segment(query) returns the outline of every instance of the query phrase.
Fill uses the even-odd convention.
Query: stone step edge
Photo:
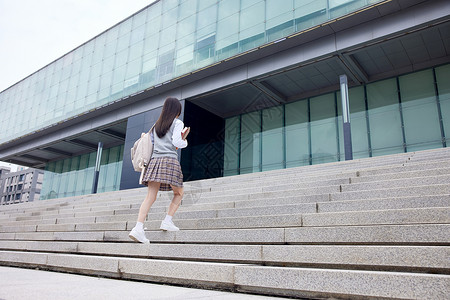
[[[240,209],[247,209],[267,207],[275,208],[276,206],[295,205],[304,205],[315,204],[318,208],[320,213],[320,206],[341,205],[348,204],[375,203],[381,201],[387,202],[407,201],[411,199],[419,198],[418,196],[401,196],[403,197],[381,198],[371,198],[359,200],[345,200],[323,201],[319,201],[316,199],[310,202],[298,202],[295,197],[274,199],[271,203],[264,202],[265,204],[261,206],[253,206],[249,204],[257,204],[261,203],[260,200],[247,200],[227,202],[221,202],[206,204],[187,204],[181,205],[178,214],[182,212],[202,212],[214,210],[223,211],[221,210]],[[126,209],[115,209],[109,214],[102,214],[103,211],[88,212],[91,213],[96,213],[103,217],[108,216],[112,217],[114,216],[135,215],[135,213],[126,214],[124,213],[116,214],[117,211],[123,212]],[[27,222],[36,224],[36,220],[22,221],[4,219],[0,225],[13,226],[18,222],[25,223]],[[440,197],[450,199],[450,194],[436,194],[438,195],[420,196],[420,198],[438,198]],[[155,206],[151,209],[159,208],[165,208],[158,213],[150,213],[149,216],[162,214],[167,211],[167,205],[162,206]],[[73,217],[77,218],[90,217],[88,216],[81,216],[76,214],[85,214],[83,213],[75,213]],[[135,208],[129,208],[130,211],[138,211],[137,205]],[[58,218],[56,217],[49,218],[53,220],[55,225]],[[289,201],[282,201],[282,204],[277,205],[280,199],[287,200]],[[350,211],[360,211],[360,209]],[[45,225],[49,223],[41,223]],[[45,220],[50,220],[46,218]]]
[[[450,262],[446,259],[450,253],[450,246],[393,246],[353,245],[226,245],[204,244],[165,244],[159,243],[145,244],[85,242],[48,242],[12,241],[0,241],[0,251],[36,253],[60,253],[84,255],[145,258],[152,259],[194,261],[229,263],[248,263],[262,265],[303,267],[307,266],[324,267],[337,269],[398,271],[422,273],[430,272],[450,275]],[[411,256],[407,261],[402,258]]]
[[[202,218],[194,218],[174,219],[177,224],[185,230],[232,229],[234,228],[243,229],[259,228],[300,227],[356,226],[367,225],[397,225],[420,224],[445,224],[450,223],[450,207],[427,207],[423,208],[381,209],[353,211],[310,213],[309,212],[290,214],[285,213],[275,214],[263,214],[255,216],[227,216],[211,218],[207,216]],[[89,232],[117,230],[130,230],[134,227],[135,221],[123,220],[115,222],[72,223],[50,224],[15,226],[0,226],[0,230],[4,233],[20,232]],[[149,227],[149,231],[158,230],[161,220],[146,220],[145,224]],[[244,227],[238,227],[240,222],[248,225],[239,225]],[[440,216],[440,220],[435,220],[436,216]],[[14,231],[15,228],[26,231]],[[269,226],[269,224],[276,223],[277,219],[279,223]],[[54,230],[59,228],[64,229],[60,231]],[[404,220],[406,216],[410,220]],[[236,227],[232,227],[237,223]],[[80,230],[76,229],[80,226]]]
[[[177,232],[146,231],[147,238],[151,241],[160,243],[219,244],[280,244],[311,245],[409,245],[450,246],[449,224],[416,224],[412,225],[343,226],[329,227],[298,227],[276,228],[230,229],[200,230],[184,230]],[[0,233],[0,240],[33,241],[74,241],[97,242],[132,242],[128,236],[129,231],[122,230],[120,231],[76,232],[63,232]],[[386,237],[386,232],[390,233]]]
[[[100,275],[123,279],[130,279],[204,287],[227,288],[264,293],[269,292],[273,295],[300,295],[304,296],[319,295],[323,296],[342,295],[358,297],[415,298],[443,299],[450,294],[450,276],[444,275],[373,271],[338,270],[305,268],[263,266],[244,264],[235,264],[149,260],[150,259],[81,256],[64,254],[33,254],[27,253],[21,257],[18,253],[0,252],[2,263],[16,266],[39,267],[54,270],[81,274]],[[31,262],[24,261],[24,256],[35,259]]]
[[[380,211],[389,212],[387,211],[401,212],[407,210],[419,212],[425,210],[441,209],[450,207],[450,206],[402,207],[401,209],[396,207],[383,209],[379,208],[367,209],[368,210],[360,209],[356,210],[320,211],[321,206],[328,205],[360,204],[368,201],[367,204],[376,201],[380,201],[380,199],[373,199],[373,200],[355,200],[326,202],[320,201],[308,203],[296,203],[279,205],[235,208],[219,208],[184,211],[180,211],[178,215],[183,217],[179,218],[175,217],[178,221],[233,218],[248,218],[253,216],[248,214],[226,216],[227,212],[255,210],[254,211],[269,209],[275,210],[279,207],[282,211],[287,205],[301,209],[304,209],[304,212],[295,213],[295,215],[309,215],[311,214],[320,216],[322,214],[344,214],[379,213]],[[78,217],[66,218],[68,217],[55,218],[55,222],[51,224],[35,222],[31,225],[21,225],[23,221],[15,221],[0,223],[0,232],[6,228],[21,227],[32,228],[26,231],[40,231],[38,227],[61,227],[73,225],[75,229],[77,225],[86,226],[90,224],[125,224],[126,222],[133,223],[137,215],[137,210],[129,214],[109,215],[105,215],[85,217]],[[146,222],[163,218],[166,212],[148,213]],[[276,214],[262,213],[257,213],[255,217],[277,216],[290,215],[284,212]],[[203,212],[204,216],[190,217],[190,215],[201,215]],[[403,198],[399,198],[391,201],[393,203]],[[68,222],[72,219],[80,222]],[[91,222],[86,222],[86,219],[93,221]],[[209,217],[214,214],[216,217]],[[102,219],[112,219],[105,221]],[[58,222],[59,219],[64,222]],[[447,197],[450,195],[443,195]],[[411,197],[404,197],[406,199]]]

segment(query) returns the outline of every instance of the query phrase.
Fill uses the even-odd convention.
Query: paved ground
[[[279,299],[281,298],[234,293],[177,287],[173,286],[130,281],[110,279],[45,271],[18,268],[4,267],[0,267],[0,300],[29,299],[38,300],[81,299],[86,300],[90,299],[125,300],[129,299],[136,300],[144,299],[149,300],[169,300],[208,299],[231,300],[260,300]]]

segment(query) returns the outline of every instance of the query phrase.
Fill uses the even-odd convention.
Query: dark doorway
[[[185,125],[192,128],[188,138],[189,146],[182,150],[181,159],[181,164],[185,181],[190,181],[210,178],[223,177],[224,155],[224,138],[225,120],[210,112],[186,100],[185,105],[184,121]]]

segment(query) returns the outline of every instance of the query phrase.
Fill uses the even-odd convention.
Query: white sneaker
[[[179,231],[179,228],[175,226],[173,222],[170,222],[163,220],[160,227],[161,230],[170,231]]]
[[[137,242],[144,243],[150,243],[150,241],[146,238],[144,230],[140,230],[135,227],[134,227],[129,234],[129,237],[133,240]]]

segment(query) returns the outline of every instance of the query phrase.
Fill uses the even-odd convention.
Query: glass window
[[[230,16],[239,12],[240,8],[240,0],[229,0],[225,1],[219,1],[218,18],[220,20]]]
[[[262,110],[262,132],[261,136],[262,144],[262,171],[280,169],[284,167],[284,127],[283,129],[284,117],[283,106],[278,106],[273,108]]]
[[[259,24],[264,24],[265,18],[265,5],[264,0],[260,2],[247,8],[241,10],[240,25],[240,31],[245,31],[243,30],[249,29]],[[244,36],[241,38],[246,38],[250,36]]]
[[[286,167],[293,167],[306,165],[310,165],[310,147],[308,102],[307,100],[303,100],[287,104],[285,109],[286,129],[285,127],[286,135]]]
[[[198,13],[197,24],[197,28],[200,29],[217,22],[217,6],[215,5],[203,10]]]
[[[186,1],[180,4],[179,15],[179,20],[182,20],[188,17],[190,17],[196,13],[197,4],[197,0],[188,0],[190,1]]]
[[[402,103],[402,107],[405,135],[408,151],[414,151],[435,148],[442,145],[437,103],[436,98],[434,81],[432,68],[427,70],[406,75],[399,77],[400,92]]]
[[[200,11],[212,5],[216,5],[217,1],[205,0],[198,0],[198,10]]]
[[[265,2],[258,2],[257,4],[241,10],[240,19],[239,44],[240,48],[239,51],[243,52],[259,46],[265,43]]]
[[[127,33],[127,34],[120,36],[118,40],[116,51],[118,52],[128,48],[130,44],[130,39],[131,33]]]
[[[145,36],[145,26],[140,26],[132,31],[131,34],[130,45],[134,45],[135,43],[143,41]]]
[[[403,151],[403,139],[401,119],[399,106],[397,86],[395,77],[392,79],[384,80],[367,85],[367,98],[369,111],[368,112],[372,150],[373,156],[384,155],[388,154],[399,153]]]
[[[77,173],[77,180],[75,188],[75,195],[80,195],[84,194],[84,188],[86,184],[87,166],[88,168],[89,158],[89,154],[80,155],[79,166]]]
[[[313,0],[309,1],[299,0],[294,0],[294,16],[296,24],[296,30],[299,31],[312,27],[324,22],[328,19],[327,16],[327,10],[328,0]]]
[[[159,35],[160,34],[155,34],[157,35],[149,36],[145,39],[144,48],[144,52],[143,50],[144,55],[150,53],[157,51],[158,47]]]
[[[239,14],[237,13],[230,16],[219,20],[217,27],[217,46],[216,44],[217,49],[223,49],[230,46],[230,45],[237,44],[239,40],[238,34],[239,30]]]
[[[211,35],[209,36],[197,41],[195,45],[195,52],[196,56],[197,68],[199,67],[213,62],[214,57],[215,53],[215,35]]]
[[[142,55],[144,42],[142,41],[139,42],[134,44],[129,48],[129,54],[128,61],[131,61],[140,58]]]
[[[435,69],[437,85],[439,95],[439,99],[441,110],[442,120],[445,136],[447,143],[447,147],[449,147],[450,137],[450,79],[449,81],[450,75],[450,64],[448,65],[442,66]]]
[[[335,97],[334,93],[311,98],[310,99],[311,136],[312,164],[331,162],[338,160],[338,146],[337,142],[338,140],[337,133]]]
[[[268,32],[268,41],[272,41],[286,36],[290,34],[294,31],[293,12],[293,2],[289,1],[267,0],[266,3],[266,28]]]
[[[193,45],[177,50],[176,57],[176,64],[177,74],[180,75],[187,73],[193,69],[194,49],[194,45]]]
[[[119,29],[119,37],[123,36],[121,35],[129,34],[131,32],[132,26],[132,18],[130,18],[123,21],[123,22],[118,25]]]
[[[225,120],[225,131],[224,154],[224,176],[228,176],[235,175],[239,174],[239,158],[240,128],[240,116],[236,116]]]
[[[159,78],[163,80],[167,80],[169,78],[173,71],[174,65],[174,50],[172,50],[159,55],[158,62],[158,72]]]
[[[261,111],[249,113],[241,116],[241,137],[240,160],[240,172],[241,174],[257,172],[260,171],[261,145]]]
[[[249,7],[255,5],[253,4],[260,3],[262,1],[264,2],[264,0],[245,0],[241,0],[241,9],[245,9]]]
[[[119,32],[119,30],[117,26],[114,27],[110,29],[106,32],[106,43],[111,43],[115,42],[118,38]]]
[[[162,18],[162,29],[175,25],[177,21],[178,13],[178,7],[176,7],[172,9],[163,13]]]
[[[161,31],[159,47],[162,47],[171,44],[175,42],[176,32],[176,25],[173,25],[173,26],[166,28]]]
[[[163,10],[164,12],[168,11],[172,9],[178,5],[178,0],[167,0],[163,1],[160,2],[163,2]]]
[[[196,16],[194,15],[192,15],[178,22],[177,29],[177,39],[185,37],[187,35],[191,34],[195,32],[195,25],[196,27],[195,20]]]
[[[139,75],[141,71],[141,67],[142,63],[140,59],[129,62],[127,65],[127,69],[126,73],[125,80],[130,80],[128,79],[136,78],[136,85],[138,82],[138,75]]]
[[[147,37],[150,36],[157,34],[160,32],[161,22],[162,18],[161,15],[156,15],[153,17],[149,17],[149,19],[146,24],[146,35]]]
[[[126,64],[128,59],[128,54],[129,50],[128,48],[120,52],[118,52],[115,58],[115,66],[116,68],[122,66]]]
[[[145,24],[147,16],[147,10],[149,9],[144,9],[144,10],[133,16],[132,21],[133,25],[132,26],[133,30]]]

